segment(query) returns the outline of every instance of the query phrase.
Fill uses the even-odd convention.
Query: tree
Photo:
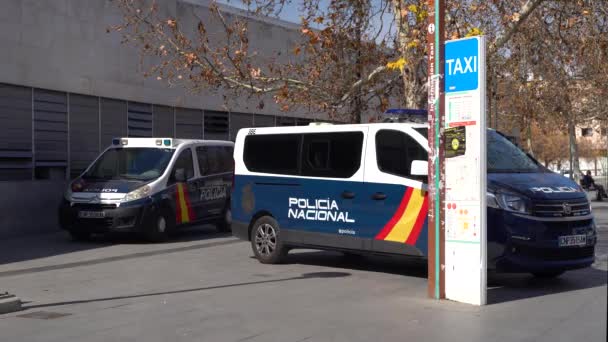
[[[426,108],[427,85],[426,64],[426,19],[428,15],[427,0],[379,0],[375,1],[355,0],[330,0],[328,6],[321,7],[318,0],[301,0],[302,17],[299,41],[293,47],[290,58],[285,58],[276,52],[262,54],[249,44],[248,16],[271,15],[278,13],[289,0],[242,0],[248,9],[244,16],[231,15],[216,4],[211,4],[211,19],[199,18],[196,28],[183,27],[178,18],[169,16],[161,10],[156,2],[147,0],[115,0],[124,15],[123,23],[111,29],[121,32],[125,42],[134,43],[140,48],[144,61],[153,57],[147,73],[172,84],[179,83],[194,91],[222,89],[236,95],[245,93],[259,97],[261,107],[269,94],[284,111],[302,106],[327,112],[331,116],[352,122],[360,122],[362,113],[368,109],[380,111],[386,108],[392,99],[399,99],[399,105],[412,108]],[[489,54],[491,64],[503,58],[505,48],[530,16],[544,0],[471,0],[466,2],[448,1],[447,37],[454,38],[483,33],[490,38]],[[222,34],[208,34],[212,21],[222,27]]]
[[[569,155],[574,178],[578,181],[581,175],[579,164],[579,150],[577,144],[575,131],[576,127],[598,118],[599,113],[594,108],[593,104],[599,101],[598,95],[606,91],[606,67],[608,67],[608,4],[604,1],[565,1],[547,2],[542,10],[533,15],[514,42],[518,48],[512,52],[514,60],[519,60],[519,66],[526,78],[519,81],[529,85],[529,91],[519,98],[531,98],[536,104],[529,109],[536,109],[536,113],[528,114],[531,119],[540,122],[546,121],[563,130],[568,132]],[[534,117],[542,112],[542,116]]]

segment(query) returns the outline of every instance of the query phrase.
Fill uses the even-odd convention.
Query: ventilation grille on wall
[[[133,102],[128,102],[128,135],[131,137],[152,137],[153,116],[152,113],[152,105]]]

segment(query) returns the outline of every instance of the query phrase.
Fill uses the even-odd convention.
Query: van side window
[[[196,150],[201,176],[230,172],[233,172],[233,148],[229,146],[198,146]]]
[[[376,146],[377,164],[380,171],[391,174],[403,177],[410,177],[411,165],[413,160],[427,160],[428,155],[425,149],[417,142],[407,134],[403,132],[395,130],[379,130],[375,136]]]
[[[348,178],[355,174],[360,168],[363,139],[363,132],[335,132],[333,133],[318,133],[304,134],[302,169],[302,176],[341,178]]]
[[[272,135],[250,135],[245,138],[244,149],[244,162],[247,169],[253,172],[273,173],[277,174],[294,175],[299,174],[299,162],[301,139],[301,134],[276,134]]]
[[[174,182],[176,170],[183,168],[186,179],[191,179],[194,175],[194,171],[192,155],[191,149],[188,148],[181,152],[173,167],[171,178]]]

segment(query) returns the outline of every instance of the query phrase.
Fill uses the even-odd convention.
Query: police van
[[[250,241],[255,256],[263,263],[279,263],[291,248],[308,248],[343,251],[349,254],[397,254],[424,258],[427,254],[428,214],[429,198],[427,193],[428,123],[397,122],[389,123],[241,129],[237,136],[235,146],[235,183],[232,196],[232,231],[235,236]],[[507,272],[529,272],[542,277],[555,277],[567,270],[586,267],[593,263],[596,231],[589,203],[579,186],[573,182],[549,171],[495,130],[487,130],[488,206],[488,267]]]
[[[163,241],[175,228],[196,223],[215,223],[219,231],[229,231],[231,218],[230,199],[234,168],[233,155],[234,143],[226,141],[174,139],[170,138],[127,138],[114,138],[112,144],[77,178],[68,185],[59,209],[60,225],[77,240],[88,239],[92,233],[126,232],[140,232],[151,241]]]

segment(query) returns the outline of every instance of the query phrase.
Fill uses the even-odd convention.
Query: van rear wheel
[[[232,215],[230,202],[228,202],[222,212],[222,218],[217,222],[216,227],[217,231],[220,232],[230,232],[231,230]]]
[[[251,242],[253,251],[256,257],[261,263],[268,264],[277,264],[282,262],[287,254],[288,250],[281,239],[280,229],[277,221],[273,218],[269,216],[265,216],[258,219],[253,225],[251,237]]]

